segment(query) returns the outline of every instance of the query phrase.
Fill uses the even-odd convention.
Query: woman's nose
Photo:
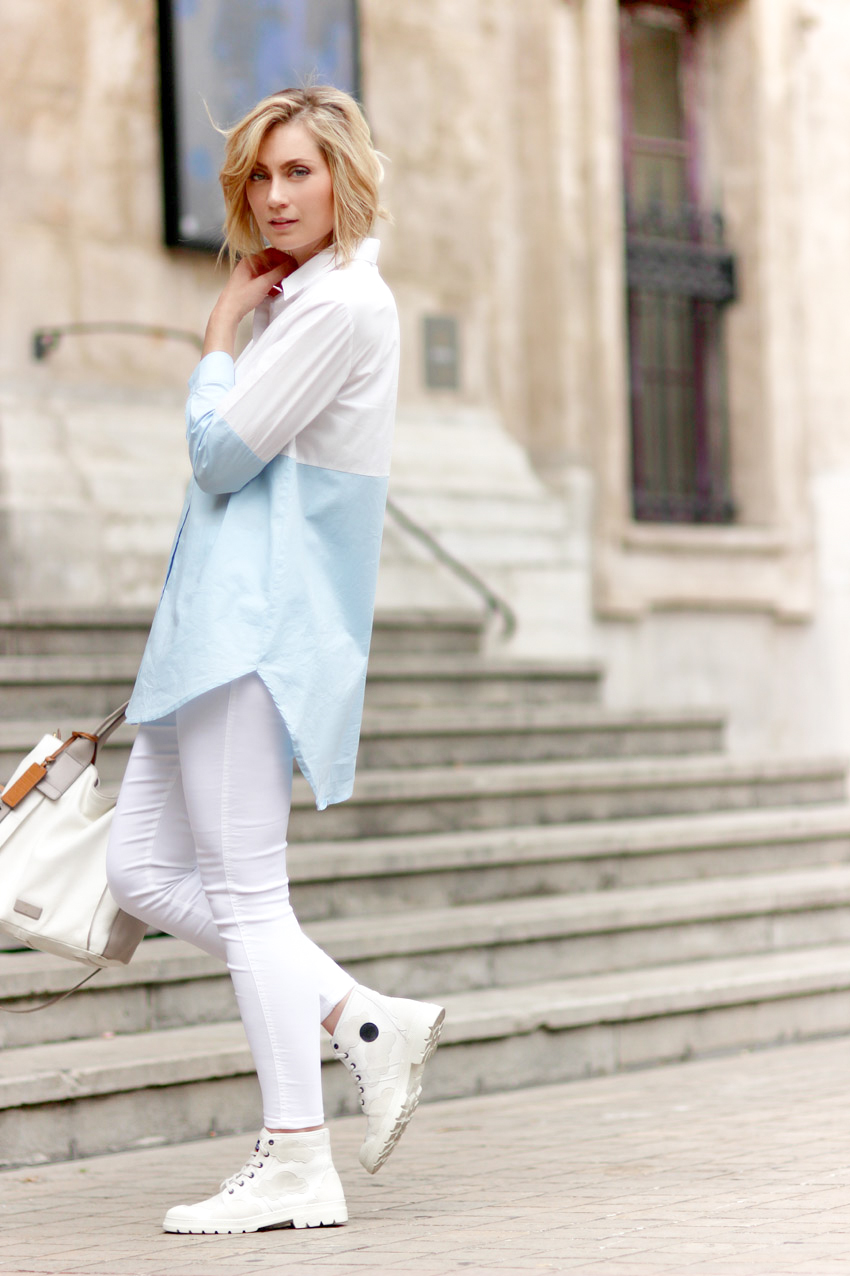
[[[273,176],[270,184],[269,193],[269,202],[276,206],[284,206],[288,204],[288,194],[286,184],[280,176]]]

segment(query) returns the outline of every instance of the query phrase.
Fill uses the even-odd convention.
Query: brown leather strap
[[[14,784],[6,786],[0,795],[0,800],[6,807],[13,808],[45,777],[47,772],[45,763],[39,763],[33,762]]]

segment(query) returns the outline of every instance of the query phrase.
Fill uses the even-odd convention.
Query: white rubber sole
[[[377,1134],[367,1139],[360,1149],[359,1160],[368,1173],[374,1174],[380,1169],[394,1149],[416,1109],[420,1100],[424,1067],[436,1050],[445,1018],[445,1009],[423,1002],[421,1019],[409,1030],[408,1039],[410,1054],[407,1077],[401,1089],[397,1105],[388,1111]]]
[[[296,1229],[343,1225],[349,1220],[345,1201],[341,1200],[267,1213],[243,1220],[223,1219],[212,1219],[197,1221],[177,1216],[177,1210],[169,1211],[163,1223],[165,1233],[198,1235],[251,1233],[290,1227]]]

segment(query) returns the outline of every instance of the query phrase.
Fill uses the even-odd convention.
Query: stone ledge
[[[345,807],[378,802],[422,802],[437,798],[502,794],[638,789],[663,785],[665,789],[722,784],[781,783],[787,781],[846,781],[847,763],[841,758],[734,758],[703,754],[689,757],[620,759],[611,762],[595,761],[539,762],[460,767],[373,770],[360,772],[353,796],[345,803]],[[314,798],[305,780],[296,777],[293,793],[293,808],[314,806]]]
[[[850,864],[799,871],[666,884],[649,887],[521,899],[390,914],[383,917],[347,918],[307,923],[304,930],[339,961],[350,961],[511,945],[546,940],[638,931],[752,917],[772,917],[826,910],[846,910],[850,904]],[[131,965],[102,971],[90,993],[103,989],[226,976],[222,964],[177,939],[158,938],[144,941]],[[0,970],[6,999],[41,996],[63,989],[74,983],[74,967],[44,953],[0,954]]]
[[[843,909],[850,905],[850,866],[844,865],[798,872],[677,883],[650,887],[513,900],[396,914],[377,919],[346,918],[306,924],[304,929],[321,947],[332,951],[338,961],[348,961],[401,954],[449,952],[463,949],[519,944],[535,941],[684,926],[694,923],[827,909]]]
[[[42,684],[67,683],[97,683],[134,680],[138,669],[138,661],[135,656],[107,655],[14,655],[0,657],[0,683],[16,685],[30,683]]]
[[[850,838],[850,807],[844,805],[828,807],[784,808],[739,812],[706,813],[698,818],[683,816],[516,828],[475,830],[356,841],[319,842],[289,847],[288,856],[295,883],[386,874],[417,873],[431,869],[466,868],[604,857],[661,854],[686,850],[720,849],[731,846],[832,838]]]
[[[488,734],[508,731],[523,734],[539,731],[573,734],[588,732],[622,733],[666,730],[692,730],[720,732],[724,724],[724,715],[703,710],[623,711],[569,702],[564,704],[520,703],[421,706],[412,714],[409,706],[365,707],[361,735],[363,739],[400,736],[414,738],[418,736]],[[55,722],[47,717],[0,721],[0,749],[23,747],[25,752],[40,735],[55,729]],[[107,743],[106,748],[127,747],[126,737],[114,736]]]
[[[405,735],[458,734],[482,731],[510,731],[556,730],[567,732],[602,730],[611,732],[663,728],[707,728],[721,730],[725,720],[723,713],[699,709],[639,710],[630,711],[567,702],[563,703],[520,703],[422,706],[413,716],[408,706],[366,707],[363,718],[363,735],[398,734],[401,730]]]
[[[410,654],[389,658],[382,653],[376,653],[375,659],[370,662],[370,672],[382,678],[402,681],[408,678],[440,680],[449,677],[479,681],[494,677],[532,680],[575,679],[597,682],[603,677],[604,669],[600,662],[592,660],[572,660],[537,658],[509,657],[435,653],[426,657]]]
[[[448,1010],[442,1045],[452,1047],[544,1031],[566,1032],[596,1024],[626,1023],[784,999],[797,999],[850,990],[850,944],[662,967],[437,997]],[[140,1089],[155,1090],[199,1081],[253,1075],[253,1065],[240,1022],[22,1048],[0,1054],[0,1109],[65,1102]],[[323,1062],[333,1061],[329,1040],[322,1045]]]

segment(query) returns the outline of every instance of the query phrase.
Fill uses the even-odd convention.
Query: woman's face
[[[265,136],[259,150],[256,164],[247,184],[247,199],[259,229],[272,246],[293,256],[300,265],[331,242],[334,221],[332,176],[323,155],[304,124],[298,120],[274,126]]]

